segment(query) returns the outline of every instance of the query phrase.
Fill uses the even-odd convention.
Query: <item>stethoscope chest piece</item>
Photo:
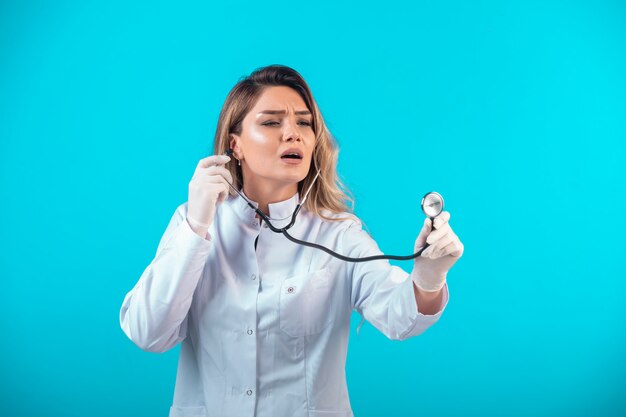
[[[429,192],[422,198],[421,205],[422,210],[426,216],[430,217],[431,221],[434,221],[434,218],[438,216],[444,209],[444,200],[440,193],[434,192]]]

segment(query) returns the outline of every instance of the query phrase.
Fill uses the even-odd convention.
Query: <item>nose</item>
[[[297,122],[290,120],[284,124],[285,128],[283,134],[283,140],[286,141],[302,141],[302,138],[297,127]]]

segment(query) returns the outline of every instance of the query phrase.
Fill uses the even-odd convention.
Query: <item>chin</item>
[[[289,184],[298,183],[302,181],[306,178],[307,174],[308,173],[298,173],[294,172],[286,175],[281,176],[277,178],[276,179]]]
[[[283,181],[287,183],[292,184],[294,183],[297,184],[304,180],[306,178],[306,174],[305,176],[295,176],[283,177]]]
[[[308,174],[309,170],[309,168],[304,169],[304,167],[298,167],[298,169],[289,171],[285,174],[283,178],[287,179],[288,178],[291,180],[298,182],[303,180],[304,179],[305,179]]]

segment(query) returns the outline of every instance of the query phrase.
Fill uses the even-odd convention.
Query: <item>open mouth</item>
[[[282,155],[281,158],[284,159],[303,159],[301,158],[303,157],[296,153],[287,153],[289,154]]]
[[[289,162],[294,162],[298,160],[302,160],[303,158],[303,150],[297,147],[291,147],[293,148],[284,149],[281,155],[281,159],[286,160],[293,160]]]

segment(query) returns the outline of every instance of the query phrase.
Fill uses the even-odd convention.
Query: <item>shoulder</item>
[[[320,214],[333,220],[327,220],[320,216],[316,216],[322,224],[320,228],[322,233],[332,236],[336,239],[339,253],[349,256],[360,257],[365,256],[365,254],[379,254],[378,247],[370,234],[366,224],[356,215],[350,212],[343,212],[337,213],[323,210]]]
[[[361,229],[363,224],[360,218],[353,213],[349,212],[335,212],[325,209],[321,209],[319,215],[313,215],[326,227],[338,230],[344,230],[351,228]]]

